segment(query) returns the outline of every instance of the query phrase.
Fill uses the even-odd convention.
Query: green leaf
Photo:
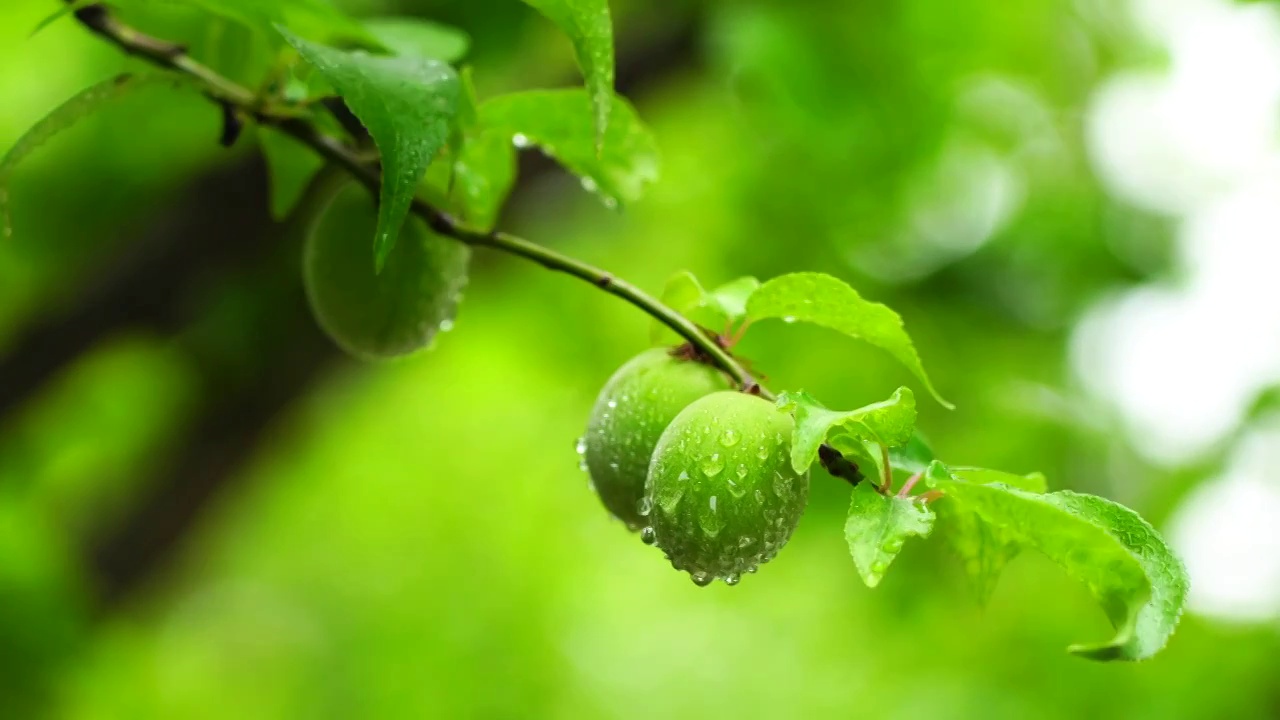
[[[806,392],[783,392],[778,399],[778,407],[795,415],[795,428],[791,445],[791,463],[795,472],[804,472],[818,459],[819,447],[830,439],[846,439],[835,444],[837,450],[849,449],[852,443],[846,441],[872,440],[887,447],[906,445],[911,438],[916,418],[916,410],[913,392],[902,386],[889,399],[848,412],[829,410]]]
[[[752,295],[747,304],[748,316],[752,319],[780,318],[787,322],[802,321],[819,325],[865,341],[884,350],[909,369],[941,404],[950,409],[955,407],[941,397],[930,381],[900,316],[887,306],[865,300],[851,287],[839,279],[820,273],[794,273],[771,279]]]
[[[926,472],[936,458],[933,451],[918,430],[913,432],[908,441],[902,446],[889,448],[890,461],[895,472],[910,475]]]
[[[86,6],[98,1],[99,0],[74,0],[74,2],[66,3],[57,10],[44,18],[32,29],[29,37],[33,37],[49,26],[66,16]]]
[[[943,535],[951,549],[960,559],[978,601],[984,604],[990,599],[1000,574],[1008,563],[1019,554],[1022,546],[1017,536],[1000,526],[990,524],[974,511],[959,503],[945,501],[937,503],[936,510]],[[1038,473],[1024,476],[978,468],[950,468],[949,472],[969,483],[978,484],[998,483],[1030,492],[1043,493],[1046,489],[1044,477]],[[931,471],[945,478],[947,473],[939,462]]]
[[[664,304],[704,327],[718,332],[722,328],[745,318],[745,305],[748,298],[760,285],[759,280],[748,275],[726,283],[710,291],[705,290],[696,277],[690,271],[681,271],[670,277],[664,288],[661,299]],[[654,343],[659,343],[671,333],[663,323],[655,320],[652,325],[651,336]]]
[[[854,487],[845,529],[845,536],[856,567],[867,586],[873,588],[878,585],[888,567],[900,552],[906,539],[911,536],[927,537],[933,529],[934,513],[920,501],[909,498],[883,495],[869,482],[863,482]]]
[[[470,46],[470,38],[465,32],[450,26],[415,17],[381,17],[364,20],[364,26],[382,45],[396,55],[430,58],[452,63],[464,58]]]
[[[504,202],[514,184],[516,173],[516,152],[509,135],[497,130],[486,130],[480,126],[479,107],[469,68],[463,68],[460,75],[462,89],[458,114],[458,135],[455,139],[460,148],[453,162],[452,188],[447,191],[449,206],[467,225],[483,231],[491,230],[495,224]]]
[[[369,132],[381,155],[383,169],[378,221],[374,244],[375,268],[381,271],[406,219],[412,200],[429,164],[445,143],[458,105],[459,87],[458,77],[449,65],[435,59],[372,56],[360,51],[348,52],[309,42],[282,28],[277,28],[287,41],[333,86],[351,111]]]
[[[729,321],[736,322],[746,316],[746,304],[751,295],[760,287],[761,283],[757,278],[750,276],[744,276],[720,286],[710,292],[709,297],[709,303],[723,313]]]
[[[12,237],[13,231],[9,209],[9,183],[14,172],[32,153],[45,143],[110,102],[119,98],[140,87],[162,81],[173,83],[175,78],[158,75],[139,76],[123,74],[94,85],[77,94],[53,110],[23,134],[0,160],[0,226],[4,238]]]
[[[1043,553],[1088,587],[1116,629],[1115,638],[1103,644],[1071,646],[1070,651],[1095,660],[1138,660],[1148,658],[1163,648],[1178,622],[1188,589],[1186,571],[1156,531],[1133,511],[1103,498],[1066,491],[1044,494],[1030,492],[999,482],[972,482],[959,473],[951,474],[937,462],[927,475],[929,485],[945,492],[936,509],[968,513],[971,524],[949,527],[951,533],[977,532],[966,541],[984,554],[973,556],[994,566],[983,571],[988,578],[1021,547],[1031,547]],[[969,472],[978,479],[998,477],[990,471]]]
[[[267,163],[270,183],[270,205],[273,218],[280,221],[286,218],[299,201],[310,180],[324,163],[314,152],[291,137],[276,129],[268,126],[260,126],[257,133],[262,152]]]
[[[612,23],[607,0],[524,0],[555,23],[570,39],[590,97],[590,107],[581,108],[590,112],[593,119],[596,148],[601,151],[607,140],[606,132],[612,117],[616,117],[617,102],[613,99],[614,71],[614,49]]]
[[[1021,475],[983,468],[962,466],[948,466],[950,473],[959,477],[970,483],[977,484],[990,484],[997,483],[1028,492],[1037,493],[1045,493],[1047,489],[1047,482],[1045,476],[1039,472]]]
[[[598,193],[608,207],[639,200],[647,186],[657,178],[659,159],[655,140],[625,100],[612,95],[612,116],[601,147],[594,144],[589,115],[584,113],[591,102],[582,90],[539,90],[502,95],[484,102],[479,109],[479,125],[482,131],[497,133],[517,147],[536,146],[572,172],[581,177],[584,188]]]

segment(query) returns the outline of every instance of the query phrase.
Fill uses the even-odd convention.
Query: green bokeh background
[[[926,718],[1265,718],[1280,712],[1280,640],[1273,624],[1226,624],[1188,614],[1166,652],[1141,665],[1093,664],[1065,654],[1066,644],[1107,637],[1103,613],[1051,563],[1029,555],[1011,565],[987,608],[975,605],[952,558],[933,544],[911,543],[875,592],[861,586],[841,536],[848,486],[818,473],[809,510],[785,553],[737,587],[696,587],[600,509],[573,450],[596,392],[613,369],[648,345],[648,318],[594,288],[516,259],[480,252],[456,326],[431,351],[394,364],[364,365],[337,357],[276,416],[182,532],[172,554],[123,595],[104,603],[92,568],[93,542],[125,520],[156,483],[182,483],[168,464],[224,388],[267,372],[279,350],[267,341],[275,308],[253,283],[298,272],[296,261],[202,277],[180,294],[195,320],[185,327],[115,326],[0,420],[0,717],[132,718],[771,717]],[[1106,193],[1086,157],[1082,113],[1097,85],[1116,70],[1165,62],[1129,25],[1123,4],[1106,2],[683,0],[669,3],[617,2],[615,19],[629,93],[663,148],[663,175],[641,204],[610,212],[563,174],[541,172],[521,186],[502,225],[655,290],[684,267],[710,282],[812,269],[836,274],[901,312],[939,389],[960,408],[950,413],[921,396],[921,425],[944,459],[1048,476],[1052,487],[1099,493],[1129,504],[1161,527],[1183,496],[1220,469],[1220,458],[1170,468],[1147,463],[1118,431],[1113,411],[1085,399],[1068,361],[1068,341],[1084,310],[1108,293],[1172,273],[1170,226]],[[15,238],[0,246],[0,354],[21,354],[23,333],[68,308],[202,177],[255,163],[251,137],[229,152],[215,146],[220,119],[199,97],[153,86],[62,134],[14,176]],[[89,84],[136,65],[66,20],[27,40],[29,29],[57,6],[49,0],[8,0],[0,10],[0,145],[7,146],[46,111]],[[481,95],[573,79],[568,42],[516,0],[356,2],[357,13],[423,13],[467,29]],[[767,322],[752,330],[742,349],[775,389],[806,389],[838,408],[879,400],[912,378],[879,352],[822,331]],[[928,184],[945,158],[1002,157],[1023,178],[1022,208],[977,249],[958,251],[924,242],[909,210],[922,191],[951,201],[961,222],[982,201],[965,182]],[[249,36],[165,6],[138,21],[183,39],[230,71],[250,46]]]

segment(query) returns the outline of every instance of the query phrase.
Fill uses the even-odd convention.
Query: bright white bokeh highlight
[[[1275,481],[1275,469],[1280,461],[1280,426],[1250,434],[1241,444],[1240,451],[1223,477],[1196,489],[1169,523],[1168,536],[1187,565],[1192,581],[1188,607],[1193,612],[1242,621],[1265,621],[1280,614],[1280,511],[1280,484]]]
[[[1169,52],[1169,68],[1119,74],[1099,88],[1087,116],[1087,139],[1094,167],[1112,192],[1137,206],[1175,218],[1179,271],[1177,281],[1145,286],[1102,301],[1088,312],[1073,337],[1072,361],[1088,392],[1118,408],[1131,441],[1149,459],[1172,466],[1191,461],[1223,441],[1237,427],[1258,391],[1280,379],[1280,14],[1272,4],[1244,4],[1221,0],[1133,0],[1132,10],[1141,30]],[[1170,537],[1189,565],[1193,610],[1221,617],[1256,620],[1280,616],[1280,469],[1279,429],[1253,435],[1239,445],[1224,476],[1198,489],[1178,511]]]

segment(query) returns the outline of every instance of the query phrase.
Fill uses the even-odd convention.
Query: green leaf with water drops
[[[1028,492],[1035,493],[1047,493],[1047,480],[1043,474],[1036,472],[1022,475],[984,468],[954,465],[947,467],[951,474],[957,476],[970,483],[977,484],[990,484],[997,483]]]
[[[270,206],[273,219],[280,220],[286,218],[299,201],[309,181],[322,166],[323,162],[314,152],[293,138],[274,128],[267,126],[259,126],[257,135],[262,152],[267,164],[270,187]]]
[[[479,126],[483,131],[498,133],[517,147],[537,147],[580,178],[585,188],[598,194],[608,207],[638,201],[649,184],[658,177],[659,156],[655,139],[626,100],[611,95],[612,107],[611,118],[600,149],[595,143],[589,114],[584,113],[591,101],[583,90],[539,90],[502,95],[486,101],[479,107]]]
[[[974,593],[980,603],[985,604],[993,592],[1000,574],[1008,563],[1020,553],[1022,545],[1017,536],[1001,526],[991,524],[961,502],[939,502],[936,508],[940,532],[946,543],[961,561]],[[951,475],[973,484],[985,484],[996,483],[1030,492],[1041,493],[1046,492],[1045,477],[1037,473],[1023,476],[988,469],[965,467],[948,468]],[[942,464],[937,464],[931,472],[942,472]]]
[[[701,326],[717,332],[745,318],[745,302],[760,284],[759,280],[750,276],[740,277],[709,291],[705,289],[697,278],[690,271],[680,271],[672,276],[666,283],[661,299],[664,304],[689,318]],[[654,343],[659,343],[675,335],[662,323],[656,320],[652,323],[651,336]]]
[[[899,315],[887,306],[865,300],[856,290],[837,278],[821,273],[804,272],[779,276],[764,283],[747,301],[747,314],[753,320],[780,318],[788,322],[801,321],[823,326],[869,343],[887,352],[914,374],[940,403],[951,410],[954,406],[941,397],[932,384]]]
[[[791,463],[796,472],[803,472],[818,460],[820,446],[832,439],[837,450],[852,449],[855,442],[870,440],[888,447],[906,445],[911,438],[916,418],[916,408],[913,394],[909,388],[903,387],[895,391],[889,399],[850,411],[829,410],[806,392],[783,392],[777,402],[780,408],[793,414],[796,423],[791,447]]]
[[[428,166],[445,143],[458,106],[459,83],[457,75],[448,64],[429,58],[372,56],[360,51],[349,52],[306,41],[283,28],[277,28],[287,41],[333,86],[351,111],[369,132],[380,153],[383,169],[378,221],[374,242],[375,268],[381,271],[407,217],[412,200]]]
[[[897,556],[908,538],[914,536],[923,538],[929,535],[933,528],[934,514],[924,503],[915,499],[882,494],[869,482],[861,482],[854,488],[845,528],[845,536],[856,567],[868,588],[878,585],[888,567]]]
[[[479,106],[469,66],[460,71],[461,89],[458,116],[456,143],[460,146],[453,163],[452,186],[447,190],[449,206],[467,226],[483,231],[491,230],[495,226],[500,211],[514,183],[516,174],[516,152],[509,135],[497,129],[486,129],[480,125]]]
[[[60,133],[109,103],[145,85],[166,82],[177,85],[177,80],[171,76],[122,74],[89,87],[58,106],[25,132],[0,160],[0,232],[5,238],[12,237],[13,231],[9,207],[9,184],[14,172],[37,149]]]
[[[593,124],[596,147],[600,151],[606,143],[608,124],[616,120],[616,102],[613,98],[614,72],[614,48],[612,22],[607,0],[524,0],[556,24],[569,38],[574,48],[577,61],[583,74],[590,101],[589,105],[582,106],[581,110],[589,112]]]
[[[430,58],[452,63],[464,58],[470,46],[470,37],[460,29],[421,18],[388,16],[368,19],[363,22],[366,30],[394,55]]]
[[[1042,494],[999,482],[972,482],[961,472],[950,471],[936,462],[925,476],[929,485],[945,494],[936,504],[938,512],[966,512],[973,523],[949,526],[949,533],[982,532],[990,535],[971,539],[971,543],[995,543],[985,548],[984,561],[1003,566],[1021,546],[1039,550],[1086,586],[1117,630],[1109,642],[1071,646],[1070,652],[1096,660],[1142,660],[1162,649],[1179,621],[1188,588],[1186,570],[1157,532],[1134,511],[1103,498],[1066,491]],[[999,477],[991,471],[966,471],[978,480]],[[1016,482],[1036,485],[1037,480],[1024,478]],[[983,572],[999,572],[995,566]]]

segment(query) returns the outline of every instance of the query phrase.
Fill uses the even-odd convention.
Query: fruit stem
[[[883,443],[879,443],[882,457],[882,469],[883,477],[882,484],[880,488],[881,493],[887,495],[892,492],[892,475],[891,460],[888,446]]]
[[[138,57],[158,67],[178,73],[197,83],[209,99],[224,108],[238,111],[262,124],[273,126],[295,138],[332,163],[342,167],[377,195],[381,185],[381,174],[376,157],[372,161],[336,138],[322,132],[307,119],[261,102],[257,94],[189,56],[185,47],[147,35],[120,21],[101,3],[77,8],[73,15],[84,27],[131,55]],[[477,231],[465,227],[450,215],[416,197],[411,211],[422,218],[437,233],[473,246],[488,247],[533,261],[551,270],[565,273],[591,283],[604,291],[620,298],[660,321],[697,348],[745,390],[759,387],[750,372],[712,338],[707,337],[695,323],[637,287],[605,271],[517,236],[501,231]],[[772,395],[760,388],[759,394],[771,400]]]

